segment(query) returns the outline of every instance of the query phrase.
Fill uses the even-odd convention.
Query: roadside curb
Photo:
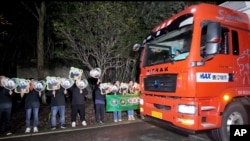
[[[79,127],[73,128],[71,127],[64,129],[55,130],[51,131],[52,130],[38,132],[38,133],[22,134],[18,134],[16,135],[14,134],[10,136],[0,137],[0,140],[17,138],[26,137],[42,135],[51,134],[67,132],[77,131],[84,130],[99,128],[103,127],[107,127],[121,125],[133,123],[139,122],[143,122],[143,120],[139,119],[137,119],[133,121],[125,121],[114,123],[108,123],[98,124],[97,126],[97,124],[84,127]]]

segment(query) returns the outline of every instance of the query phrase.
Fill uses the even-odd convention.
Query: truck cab
[[[247,14],[241,11],[233,10],[227,7],[202,3],[200,4],[191,6],[186,9],[167,19],[155,27],[146,37],[141,45],[142,49],[140,75],[141,93],[140,112],[144,117],[167,125],[183,131],[192,133],[206,130],[212,133],[214,140],[229,141],[230,125],[239,124],[247,124],[249,119],[245,108],[250,105],[250,43],[250,29],[249,18]],[[180,52],[177,56],[176,51]]]

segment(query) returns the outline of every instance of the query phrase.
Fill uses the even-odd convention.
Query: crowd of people
[[[131,80],[127,83],[122,83],[118,80],[113,83],[103,83],[103,85],[102,87],[99,80],[98,82],[97,89],[95,89],[95,96],[96,98],[95,103],[99,105],[96,105],[96,111],[99,111],[96,116],[98,117],[98,116],[102,117],[100,119],[98,118],[97,122],[103,123],[102,122],[103,117],[102,119],[105,108],[104,102],[105,96],[106,95],[125,95],[134,94],[138,94],[140,93],[140,89],[139,84]],[[125,110],[119,109],[113,111],[113,118],[114,122],[121,122],[122,120],[122,112]],[[129,120],[135,120],[135,111],[134,109],[130,109],[126,111],[128,117],[126,118]],[[137,110],[137,115],[139,115],[138,112]]]
[[[24,101],[25,121],[25,129],[24,133],[39,132],[38,126],[39,124],[39,113],[41,98],[42,94],[45,94],[50,100],[50,120],[51,130],[55,130],[57,127],[57,118],[59,114],[59,124],[62,129],[66,128],[65,117],[66,102],[66,98],[70,93],[71,97],[71,127],[76,127],[78,115],[80,119],[82,126],[88,126],[85,117],[85,98],[88,93],[87,88],[81,89],[76,85],[78,80],[74,80],[74,84],[70,88],[66,89],[62,87],[58,89],[54,90],[48,90],[44,92],[38,91],[34,89],[35,81],[33,78],[29,78],[29,89],[28,93],[20,92],[21,99]],[[133,94],[137,90],[133,88],[134,83],[132,80],[127,83],[128,89],[124,91],[120,89],[121,81],[116,81],[112,84],[118,88],[116,91],[112,91],[112,90],[108,93],[103,94],[101,87],[101,83],[100,79],[97,79],[97,82],[94,86],[93,91],[95,110],[95,117],[96,123],[104,123],[105,115],[105,101],[106,94],[114,95]],[[12,135],[11,119],[12,113],[12,104],[13,90],[4,87],[6,82],[1,80],[6,76],[0,76],[0,121],[1,133],[8,135]],[[118,122],[122,121],[122,111],[113,111],[113,121]],[[134,110],[127,110],[128,120],[135,120],[134,114]]]

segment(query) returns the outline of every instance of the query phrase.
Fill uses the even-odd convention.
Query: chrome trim
[[[203,111],[213,110],[217,108],[214,106],[202,106],[201,109]]]

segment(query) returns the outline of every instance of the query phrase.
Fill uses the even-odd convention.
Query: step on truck
[[[229,141],[230,129],[230,125],[240,125],[249,123],[250,103],[250,19],[249,15],[250,11],[250,2],[245,1],[231,2],[230,1],[217,5],[202,3],[190,6],[184,10],[165,20],[151,30],[144,40],[142,44],[135,44],[133,47],[134,51],[140,51],[140,74],[139,78],[141,89],[140,109],[141,115],[147,119],[161,123],[189,133],[195,133],[199,131],[209,132],[215,141]]]

